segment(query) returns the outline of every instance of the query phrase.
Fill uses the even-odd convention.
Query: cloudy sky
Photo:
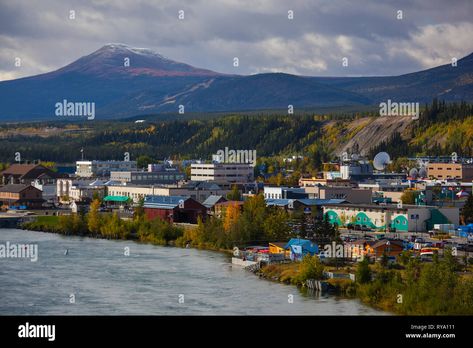
[[[0,0],[0,81],[52,71],[96,50],[107,43],[123,43],[136,47],[150,48],[169,58],[199,67],[227,73],[248,74],[277,71],[316,76],[333,76],[390,75],[406,73],[449,63],[452,57],[460,58],[473,52],[473,1],[465,0],[233,0]],[[237,68],[233,67],[233,57],[238,57],[241,65]],[[343,57],[348,58],[348,67],[342,66]],[[21,66],[15,66],[15,58],[21,58]],[[70,19],[70,11],[75,11],[75,19]],[[288,11],[293,11],[293,19],[288,19]],[[179,19],[180,10],[184,11],[184,19]],[[402,11],[402,19],[398,19],[398,11]]]

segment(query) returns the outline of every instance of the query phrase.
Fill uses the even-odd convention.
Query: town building
[[[357,162],[353,162],[351,163],[343,163],[340,167],[340,177],[345,180],[348,179],[356,180],[357,179],[361,179],[364,177],[371,176],[373,173],[373,169],[371,163]]]
[[[45,201],[51,204],[57,203],[58,199],[57,198],[57,184],[55,183],[47,183],[43,184],[38,178],[31,183],[31,185],[38,189],[42,191],[42,196]]]
[[[368,204],[372,202],[372,190],[363,188],[357,188],[338,186],[308,186],[304,188],[304,189],[308,196],[308,198],[315,199],[342,199],[347,201],[351,203],[357,203]]]
[[[427,163],[427,174],[429,178],[444,180],[452,179],[464,181],[473,181],[473,163],[459,163],[437,162]]]
[[[404,249],[402,241],[385,239],[378,241],[372,245],[371,244],[372,253],[367,256],[372,256],[376,259],[380,259],[384,256],[391,257],[397,257],[402,253]]]
[[[76,161],[76,176],[81,177],[89,178],[96,177],[108,177],[112,171],[137,171],[137,165],[136,161],[105,161],[94,160],[90,161]]]
[[[228,188],[236,184],[243,184],[254,181],[254,169],[251,164],[241,163],[196,163],[191,165],[191,181],[209,181],[214,182],[226,188]]]
[[[326,178],[308,177],[301,177],[298,183],[300,187],[311,187],[320,185],[333,187],[334,186],[341,187],[339,186],[346,187],[352,187],[356,186],[355,183],[348,179],[345,180],[341,179],[330,179]]]
[[[125,196],[131,198],[136,203],[148,195],[173,196],[188,196],[200,202],[204,202],[210,195],[220,195],[225,196],[231,191],[222,188],[218,185],[214,183],[202,182],[188,182],[184,184],[172,185],[121,185],[113,184],[107,186],[108,194],[115,196]]]
[[[290,259],[294,261],[301,261],[305,255],[313,255],[318,254],[319,250],[318,245],[309,240],[305,239],[295,238],[291,238],[288,242],[284,247],[284,250],[289,249]]]
[[[24,184],[29,185],[36,181],[39,184],[44,185],[51,184],[55,184],[57,179],[67,177],[67,175],[57,173],[50,169],[43,166],[39,164],[12,164],[11,166],[1,172],[0,171],[0,175],[2,178],[2,185],[13,184]]]
[[[339,226],[364,226],[372,229],[399,232],[425,232],[433,229],[435,224],[459,224],[459,207],[446,207],[407,205],[398,206],[396,205],[378,205],[372,204],[368,205],[343,203],[345,204],[334,204],[323,206],[323,214],[328,218],[330,222]]]
[[[173,184],[185,179],[185,174],[179,171],[175,168],[164,168],[159,171],[114,171],[110,172],[110,180],[116,182],[126,183],[140,185],[165,184]]]
[[[376,181],[372,181],[359,183],[359,187],[363,189],[371,189],[373,193],[373,198],[378,201],[382,198],[386,202],[400,202],[402,196],[405,192],[410,190],[415,192],[418,198],[419,198],[417,203],[427,204],[431,204],[433,199],[433,194],[431,189],[426,189],[427,185],[420,185],[415,182],[394,180],[378,180]]]
[[[277,207],[283,209],[290,212],[299,210],[304,212],[304,214],[312,215],[313,217],[322,218],[323,216],[323,206],[328,206],[333,204],[337,204],[348,203],[348,202],[342,199],[266,199],[265,202],[268,207]]]
[[[304,188],[298,188],[278,186],[272,187],[274,186],[264,186],[264,199],[289,199],[308,198],[308,194],[306,192]]]
[[[224,196],[220,195],[210,195],[203,203],[203,204],[208,210],[209,214],[215,214],[215,208],[216,204],[226,202],[227,200]]]
[[[181,196],[146,196],[144,200],[144,211],[147,219],[150,220],[157,218],[173,223],[186,223],[197,224],[199,216],[203,220],[205,220],[207,215],[207,209],[204,205],[189,197]]]
[[[103,202],[104,202],[107,208],[118,208],[122,209],[126,207],[129,207],[132,201],[129,197],[123,196],[114,196],[108,195],[103,198]]]
[[[30,185],[22,184],[11,184],[0,187],[0,206],[4,206],[8,207],[36,209],[41,208],[44,201],[42,197],[42,191]]]
[[[64,203],[74,201],[88,201],[92,200],[95,196],[100,198],[104,197],[106,189],[105,182],[98,180],[70,179],[59,179],[56,184],[57,186],[57,192],[56,192],[59,202]]]

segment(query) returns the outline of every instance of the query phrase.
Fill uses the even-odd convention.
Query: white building
[[[137,165],[136,161],[100,161],[95,160],[91,161],[76,161],[76,175],[79,177],[84,177],[88,178],[93,177],[102,177],[109,176],[112,171],[137,171]]]
[[[251,164],[241,163],[212,163],[208,164],[191,164],[191,181],[210,181],[227,187],[233,184],[242,184],[254,181],[254,169]]]
[[[105,186],[103,182],[95,180],[86,180],[64,179],[58,179],[56,185],[57,185],[56,192],[59,202],[72,201],[81,201],[93,198],[96,193],[99,197],[103,197],[105,192]]]
[[[342,164],[340,167],[340,177],[343,179],[349,179],[353,177],[354,176],[369,176],[373,174],[373,172],[371,164],[367,163],[351,163],[349,164]]]
[[[339,226],[354,225],[363,225],[373,229],[384,230],[394,230],[397,232],[426,232],[434,228],[434,224],[453,224],[457,225],[459,222],[459,207],[449,207],[405,205],[401,206],[393,205],[355,204],[348,204],[342,203],[323,207],[323,212],[330,222]]]
[[[131,198],[136,203],[140,201],[140,199],[148,195],[169,196],[188,196],[200,202],[205,201],[210,195],[220,195],[225,196],[230,190],[225,189],[214,183],[200,182],[192,182],[180,186],[176,185],[162,186],[138,185],[112,185],[108,186],[108,196],[125,196]]]
[[[264,199],[289,199],[293,198],[295,199],[299,198],[303,199],[308,197],[304,189],[305,188],[294,188],[278,186],[279,187],[265,186],[264,189]]]

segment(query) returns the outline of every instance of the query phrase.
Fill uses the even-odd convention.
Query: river
[[[358,300],[338,298],[332,295],[323,296],[301,292],[294,286],[276,283],[260,279],[253,274],[231,265],[229,256],[217,252],[156,246],[127,241],[121,241],[65,236],[54,234],[13,229],[0,229],[0,244],[33,244],[38,246],[38,259],[34,263],[30,259],[10,258],[0,258],[0,315],[7,315],[379,315],[386,314],[361,304]]]

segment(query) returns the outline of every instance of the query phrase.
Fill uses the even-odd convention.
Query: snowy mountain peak
[[[151,49],[132,47],[128,45],[120,43],[108,43],[96,51],[88,55],[83,57],[56,72],[77,72],[87,74],[93,74],[97,76],[109,76],[112,74],[139,75],[158,76],[215,76],[220,74],[212,71],[196,68],[190,65],[169,59]]]
[[[157,52],[148,48],[139,48],[130,46],[126,44],[120,43],[108,43],[96,52],[104,51],[115,52],[115,53],[120,52],[131,52],[135,54],[139,54],[153,56],[158,57],[162,59],[168,59]]]

